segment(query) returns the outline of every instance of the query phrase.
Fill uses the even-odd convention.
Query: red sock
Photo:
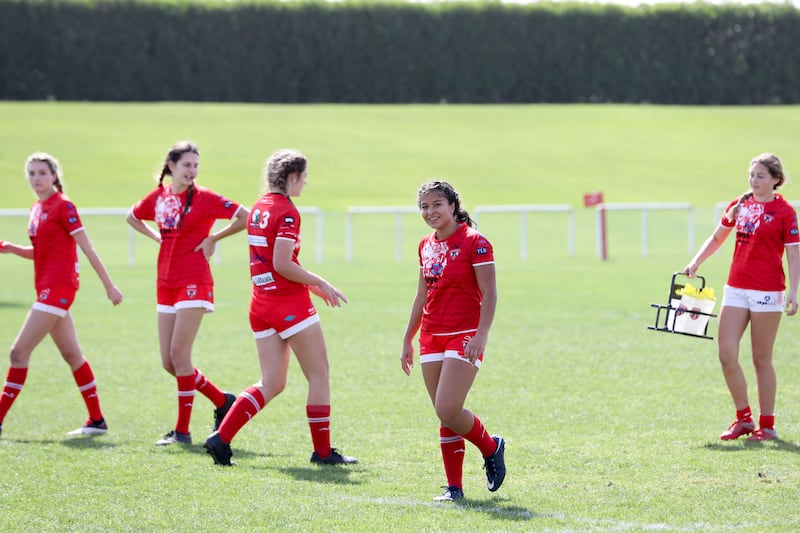
[[[467,433],[462,436],[478,447],[484,457],[487,457],[493,454],[497,448],[497,444],[487,431],[477,415],[473,414],[474,418],[473,428]]]
[[[761,414],[759,417],[759,427],[762,429],[774,429],[775,415],[765,415]]]
[[[90,417],[93,421],[98,421],[103,419],[102,411],[100,407],[94,375],[88,361],[86,361],[83,365],[73,372],[74,379],[82,395]]]
[[[311,431],[312,443],[315,451],[319,457],[324,458],[328,457],[331,451],[330,438],[330,405],[306,405],[308,423]]]
[[[1,424],[11,406],[21,391],[26,379],[28,368],[23,368],[9,367],[6,379],[0,400],[0,424]]]
[[[178,401],[178,418],[176,424],[175,430],[181,433],[190,434],[189,427],[195,393],[195,378],[194,374],[183,376],[176,376],[178,392],[177,391]]]
[[[199,392],[205,396],[217,407],[223,406],[225,402],[224,392],[217,387],[209,380],[205,376],[198,368],[194,368],[195,388]]]
[[[752,415],[752,411],[749,405],[744,408],[745,409],[736,410],[736,417],[739,422],[748,423],[753,423]]]
[[[240,394],[218,429],[218,433],[221,439],[226,443],[230,443],[238,431],[261,410],[265,407],[265,401],[263,396],[258,387],[252,386]]]
[[[462,481],[463,463],[465,452],[464,438],[460,435],[445,426],[441,426],[439,430],[440,436],[440,447],[448,486],[462,488]]]

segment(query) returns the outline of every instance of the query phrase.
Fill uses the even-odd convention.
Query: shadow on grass
[[[291,467],[275,468],[276,471],[282,472],[290,476],[299,481],[323,482],[339,484],[349,484],[354,485],[361,484],[361,481],[350,479],[350,477],[356,470],[351,466],[337,465],[323,465],[316,467]]]
[[[749,442],[745,441],[741,443],[734,444],[710,443],[704,445],[703,448],[708,450],[728,452],[744,452],[767,449],[778,451],[800,454],[800,448],[797,444],[779,439],[766,442]]]
[[[526,521],[537,518],[552,518],[552,515],[538,514],[533,512],[526,508],[515,505],[508,505],[498,502],[489,502],[473,500],[467,498],[453,503],[454,506],[464,510],[483,513],[493,518],[505,520],[522,521]]]
[[[27,308],[31,306],[30,302],[23,303],[21,302],[10,302],[0,301],[0,308]]]
[[[118,445],[102,438],[102,435],[83,435],[69,438],[60,441],[61,444],[67,447],[74,448],[96,449],[103,448],[114,448]]]
[[[103,439],[101,435],[92,436],[88,435],[80,436],[62,439],[12,439],[2,439],[9,442],[23,444],[32,444],[47,445],[60,444],[68,447],[75,448],[97,449],[102,448],[113,448],[118,445]]]

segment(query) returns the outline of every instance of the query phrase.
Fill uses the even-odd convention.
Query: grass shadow
[[[349,466],[326,465],[317,467],[291,467],[275,468],[274,470],[284,473],[298,481],[321,482],[326,483],[358,485],[363,482],[351,479],[350,476],[359,471]]]
[[[778,438],[777,440],[765,442],[749,442],[745,441],[738,445],[730,445],[719,443],[708,443],[702,446],[703,449],[716,451],[731,452],[753,451],[767,449],[791,453],[800,454],[800,446],[792,442],[786,441]]]
[[[23,303],[21,302],[10,302],[0,301],[0,308],[27,308],[31,306],[30,302]]]
[[[105,448],[116,448],[117,444],[113,442],[109,442],[106,440],[102,439],[102,435],[82,435],[69,438],[59,441],[64,446],[72,448],[84,448],[88,449],[92,448],[96,449]]]
[[[496,502],[490,502],[474,500],[467,498],[452,503],[460,509],[482,513],[492,518],[497,519],[523,522],[538,518],[552,518],[556,515],[538,514],[524,507]]]
[[[20,438],[2,439],[10,443],[48,445],[60,444],[67,447],[76,448],[92,448],[96,449],[103,448],[113,448],[118,447],[116,443],[107,441],[102,439],[102,435],[85,435],[81,436],[62,439],[55,439],[51,438],[43,439],[28,439]]]

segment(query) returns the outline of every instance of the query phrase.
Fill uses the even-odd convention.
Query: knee
[[[282,378],[278,377],[273,377],[272,379],[264,380],[261,383],[257,384],[264,398],[265,402],[268,402],[283,392],[287,381],[285,377]]]
[[[60,349],[60,353],[64,361],[72,367],[77,368],[83,361],[83,357],[81,351],[75,351],[67,349]]]
[[[436,414],[442,424],[449,427],[454,423],[457,416],[461,413],[461,409],[456,407],[452,405],[442,404],[435,404],[435,408]]]
[[[773,371],[773,367],[771,353],[765,354],[759,354],[753,353],[753,364],[756,372],[759,373],[769,372]]]
[[[727,349],[720,347],[718,355],[719,360],[720,364],[724,367],[733,367],[738,366],[738,351],[734,349]]]
[[[170,375],[175,376],[175,372],[174,367],[171,362],[172,361],[162,361],[162,366]]]
[[[16,367],[26,367],[29,361],[30,357],[30,353],[22,350],[16,346],[12,346],[10,353],[10,365]]]

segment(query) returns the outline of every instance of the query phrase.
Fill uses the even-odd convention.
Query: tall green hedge
[[[371,102],[647,102],[669,104],[751,104],[800,102],[800,11],[789,4],[737,5],[682,4],[629,8],[607,5],[563,4],[438,3],[430,4],[384,3],[251,2],[0,0],[0,99],[38,99],[128,101]]]

